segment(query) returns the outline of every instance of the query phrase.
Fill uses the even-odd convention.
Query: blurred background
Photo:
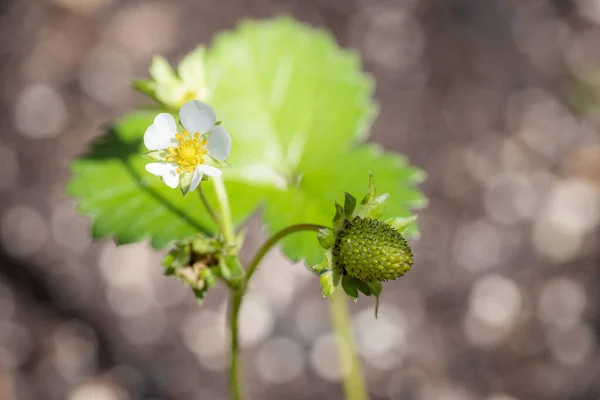
[[[202,308],[176,280],[163,277],[159,263],[164,253],[152,251],[147,243],[117,247],[110,241],[91,244],[89,221],[74,212],[75,203],[64,195],[70,159],[87,151],[90,141],[101,134],[104,125],[143,102],[128,86],[131,77],[146,77],[151,56],[163,53],[172,63],[222,29],[232,29],[241,18],[264,18],[285,14],[332,32],[342,46],[358,50],[377,81],[376,99],[382,108],[371,139],[402,153],[429,174],[422,187],[431,203],[420,215],[422,238],[413,241],[416,265],[404,279],[386,285],[378,321],[373,319],[373,300],[364,298],[352,307],[358,344],[373,399],[424,400],[600,400],[600,32],[600,0],[223,0],[219,1],[167,0],[3,0],[0,7],[0,399],[134,400],[139,399],[226,399],[225,290],[212,291]],[[327,312],[318,284],[303,267],[291,266],[279,252],[272,252],[259,272],[242,312],[245,380],[250,399],[341,399],[340,375]],[[257,247],[263,234],[256,219],[250,225],[249,251]]]

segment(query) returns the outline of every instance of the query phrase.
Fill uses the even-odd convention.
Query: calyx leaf
[[[352,217],[357,202],[355,197],[350,194],[346,192],[345,191],[344,213],[346,218],[348,219]]]

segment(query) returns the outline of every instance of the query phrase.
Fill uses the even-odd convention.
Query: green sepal
[[[203,235],[198,235],[193,238],[191,242],[192,251],[196,254],[204,254],[213,253],[218,251],[222,249],[221,243],[214,239]]]
[[[168,270],[172,270],[184,267],[188,265],[191,259],[191,250],[189,246],[183,245],[177,245],[177,247],[171,250],[165,257],[162,262],[162,265]]]
[[[333,271],[333,280],[334,288],[338,286],[339,285],[342,278],[342,276],[335,268]]]
[[[163,271],[163,275],[166,276],[171,276],[175,275],[175,273],[176,269],[172,267],[168,266],[170,267],[165,267]]]
[[[246,235],[246,229],[240,229],[240,231],[236,233],[235,237],[233,242],[228,244],[227,249],[227,254],[239,254],[240,251],[243,246]]]
[[[330,249],[333,245],[335,241],[335,232],[333,229],[327,228],[323,228],[318,232],[317,237],[320,245],[325,249]]]
[[[375,281],[366,283],[370,288],[372,296],[375,296],[376,300],[375,311],[375,317],[377,320],[378,316],[379,304],[380,296],[382,289],[382,283],[379,281]]]
[[[345,219],[344,216],[344,210],[340,204],[336,202],[335,203],[336,213],[333,220],[332,219],[333,226],[336,230],[340,230],[343,228]]]
[[[391,226],[397,230],[402,234],[409,228],[411,224],[417,221],[417,217],[418,216],[414,215],[409,217],[400,217],[390,218],[384,221],[385,223]]]
[[[364,217],[368,218],[377,219],[383,214],[387,206],[387,203],[389,199],[390,195],[387,193],[377,197],[370,203],[365,206]]]
[[[371,282],[365,282],[365,283],[369,288],[372,296],[379,296],[382,290],[382,282],[378,281],[373,281]]]
[[[193,292],[197,302],[200,305],[202,305],[209,289],[215,286],[216,282],[216,278],[213,273],[211,269],[206,269],[199,272],[199,277],[203,283],[202,288],[194,287],[194,282],[187,282],[187,284],[191,286]]]
[[[244,274],[244,270],[237,256],[229,255],[221,258],[220,266],[222,270],[227,270],[228,277],[225,279],[236,279],[240,277]]]
[[[342,285],[342,287],[347,295],[354,301],[356,302],[358,298],[358,288],[355,283],[356,280],[351,277],[347,275],[343,276],[341,281]]]
[[[215,126],[217,126],[221,125],[222,121],[216,121],[215,124]]]
[[[362,281],[355,278],[352,279],[356,280],[353,282],[357,289],[362,293],[367,296],[371,296],[372,292],[370,286],[366,283]]]
[[[220,169],[229,168],[233,165],[226,160],[218,160],[214,158],[213,158],[208,154],[214,166]],[[207,175],[203,175],[203,179],[201,180],[206,181],[210,179]]]
[[[142,153],[142,157],[152,161],[157,161],[162,162],[166,161],[167,155],[168,157],[168,152],[165,150],[153,150],[155,151],[150,151],[143,154]]]
[[[207,292],[208,292],[208,288],[206,286],[201,289],[192,288],[195,298],[198,304],[198,305],[202,305]]]
[[[216,270],[218,276],[227,281],[231,280],[232,278],[231,270],[230,270],[228,265],[223,257],[222,256],[219,260],[219,264],[217,269]]]
[[[347,275],[347,276],[343,277],[346,279],[347,283],[348,284],[352,285],[354,287],[360,292],[367,296],[369,296],[373,295],[373,292],[370,284],[362,281],[358,279]]]
[[[371,202],[372,202],[376,195],[376,188],[374,182],[373,174],[369,171],[369,182],[368,191],[360,204],[365,205]]]
[[[186,172],[182,174],[181,173],[179,183],[181,192],[184,198],[188,194],[193,174],[194,173]]]
[[[313,266],[311,266],[311,269],[316,272],[320,273],[323,271],[327,270],[332,269],[331,256],[331,251],[327,251],[329,252],[326,252],[325,257],[320,263]]]
[[[322,292],[323,297],[328,297],[332,295],[335,289],[334,279],[332,270],[323,270],[320,275],[320,281]]]
[[[205,283],[205,287],[211,288],[215,286],[216,282],[216,278],[213,272],[213,269],[209,268],[200,271],[199,276]]]
[[[131,85],[133,89],[141,93],[154,99],[155,97],[155,87],[154,82],[150,80],[139,79],[135,79],[131,81]]]
[[[351,218],[357,203],[356,198],[350,194],[346,192],[345,191],[344,211],[346,220]]]

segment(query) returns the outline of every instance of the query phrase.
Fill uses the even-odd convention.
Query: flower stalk
[[[314,224],[300,224],[290,226],[276,233],[264,242],[250,263],[246,273],[237,287],[231,291],[231,306],[229,324],[231,337],[230,344],[230,400],[240,400],[243,398],[242,394],[239,369],[240,369],[239,352],[239,315],[243,297],[246,292],[250,279],[269,250],[283,238],[293,233],[303,231],[318,231],[324,228],[323,226]]]
[[[229,200],[225,186],[221,176],[213,177],[213,182],[220,209],[221,216],[220,220],[221,230],[225,243],[230,245],[234,243],[235,239],[234,229],[233,225]]]
[[[344,391],[346,400],[368,400],[368,395],[355,344],[351,321],[351,316],[348,307],[348,302],[343,291],[336,291],[331,295],[330,312],[330,316],[338,354],[339,362],[342,373]]]
[[[230,327],[230,356],[229,367],[230,365],[229,376],[230,398],[232,400],[243,400],[243,394],[240,372],[239,335],[239,315],[245,288],[240,288],[232,289],[230,295],[230,303],[231,305],[229,321]]]

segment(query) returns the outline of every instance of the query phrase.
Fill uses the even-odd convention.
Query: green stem
[[[343,373],[343,384],[346,400],[368,400],[368,393],[366,389],[363,375],[360,366],[360,361],[357,354],[351,323],[351,318],[345,293],[340,287],[333,293],[330,308],[330,315],[337,346],[340,366]]]
[[[230,373],[229,380],[231,400],[243,400],[240,375],[239,348],[239,314],[243,296],[245,289],[243,284],[234,288],[229,281],[228,285],[231,290],[230,332],[231,338],[230,361]],[[214,177],[213,182],[220,209],[220,223],[221,231],[225,244],[233,244],[235,240],[235,236],[228,196],[224,183],[221,177]]]
[[[205,208],[217,226],[220,226],[220,222],[218,217],[208,202],[207,198],[206,198],[202,188],[202,185],[199,185],[198,188],[199,196]]]
[[[250,263],[248,267],[245,279],[247,283],[257,268],[260,262],[269,250],[280,240],[289,234],[301,231],[318,231],[326,227],[325,226],[313,224],[297,224],[285,228],[276,233],[267,240],[261,247]]]
[[[298,224],[286,228],[278,232],[269,238],[261,247],[250,263],[245,276],[241,280],[238,286],[231,291],[231,308],[229,321],[231,338],[230,363],[230,400],[239,400],[243,399],[239,373],[240,366],[239,355],[239,314],[243,296],[247,289],[249,280],[266,254],[279,240],[292,233],[302,231],[317,231],[325,227],[324,226],[312,224]]]
[[[245,287],[242,287],[231,291],[231,302],[230,325],[230,331],[231,339],[229,380],[230,390],[230,400],[243,400],[240,375],[239,348],[239,314]]]
[[[234,230],[231,213],[227,192],[223,181],[221,177],[213,177],[213,182],[218,202],[219,202],[221,218],[220,217],[221,225],[221,231],[223,235],[224,240],[226,244],[231,244],[234,242],[235,238]]]

